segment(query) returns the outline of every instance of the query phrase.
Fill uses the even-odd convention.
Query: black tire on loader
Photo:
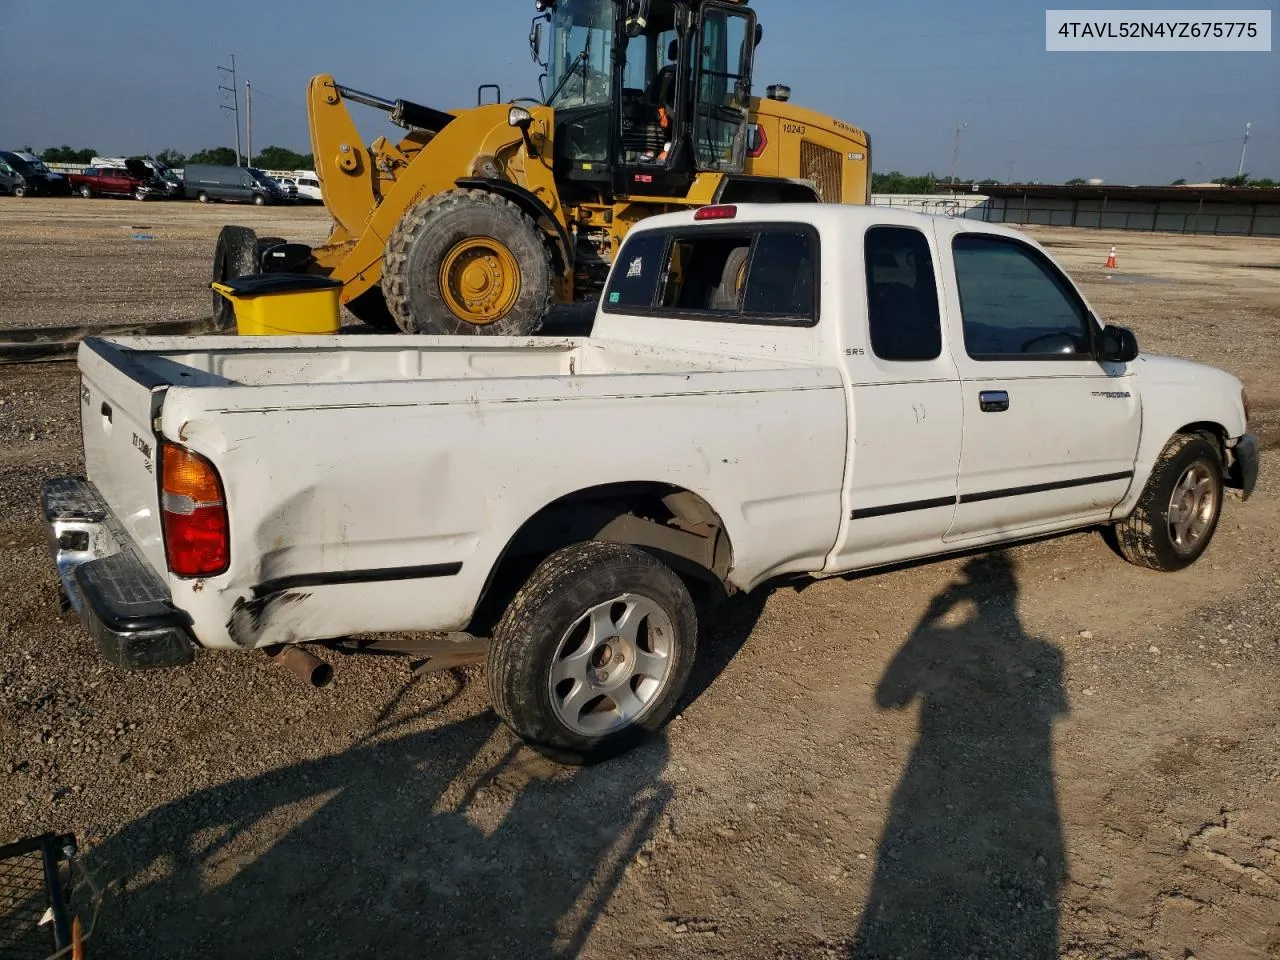
[[[536,224],[509,200],[484,190],[456,190],[445,192],[420,203],[404,214],[387,241],[381,285],[386,305],[399,328],[409,334],[520,336],[531,335],[547,315],[552,295],[551,252]]]
[[[346,309],[358,320],[367,326],[382,332],[398,332],[397,322],[388,309],[381,288],[374,286],[344,305]]]
[[[213,282],[223,282],[259,273],[259,242],[255,231],[250,228],[229,225],[223,227],[218,237],[215,247],[212,277]],[[212,294],[213,314],[215,329],[222,331],[234,330],[236,324],[233,305],[214,290]]]

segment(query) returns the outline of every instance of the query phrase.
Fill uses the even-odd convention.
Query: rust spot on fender
[[[189,426],[189,421],[182,424],[178,432],[178,437],[180,441],[185,442],[188,440],[188,435],[187,431]]]

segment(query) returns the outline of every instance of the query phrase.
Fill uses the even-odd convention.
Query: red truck
[[[69,174],[71,189],[86,198],[98,196],[132,197],[140,201],[151,199],[163,199],[166,195],[166,190],[151,171],[140,164],[137,170],[106,167],[91,167],[78,174]]]

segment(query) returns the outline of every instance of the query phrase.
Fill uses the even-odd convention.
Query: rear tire
[[[144,201],[147,199],[147,195],[145,191],[141,188],[136,189],[133,196],[136,201]]]
[[[662,728],[680,705],[694,662],[697,642],[697,619],[694,604],[684,584],[670,569],[641,549],[616,543],[588,542],[567,547],[550,556],[536,569],[508,607],[494,633],[485,668],[493,710],[531,747],[560,762],[583,766],[616,756]]]
[[[1214,444],[1199,435],[1180,435],[1173,438],[1163,450],[1133,513],[1114,525],[1114,545],[1129,563],[1163,572],[1174,572],[1190,566],[1204,553],[1213,537],[1220,517],[1224,483],[1221,455]]]
[[[222,228],[215,246],[212,277],[213,281],[222,283],[259,272],[259,247],[256,232],[250,228],[229,225]],[[222,331],[235,329],[235,317],[233,305],[214,290],[213,295],[213,313],[215,328]]]
[[[405,213],[388,239],[383,266],[382,289],[387,307],[401,330],[409,334],[527,336],[535,330],[548,312],[552,291],[551,253],[535,223],[512,203],[495,194],[477,190],[451,190],[424,201]]]

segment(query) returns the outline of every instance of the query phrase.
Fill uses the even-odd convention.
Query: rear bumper
[[[167,585],[137,553],[135,547],[92,483],[79,478],[67,477],[48,480],[42,488],[42,505],[51,552],[58,572],[66,607],[73,609],[103,655],[110,662],[127,670],[181,666],[194,660],[195,646],[190,633],[190,617],[174,607]]]
[[[1255,489],[1260,469],[1260,454],[1257,436],[1249,432],[1239,438],[1232,449],[1233,459],[1229,481],[1230,485],[1241,490],[1243,498],[1247,500]]]

